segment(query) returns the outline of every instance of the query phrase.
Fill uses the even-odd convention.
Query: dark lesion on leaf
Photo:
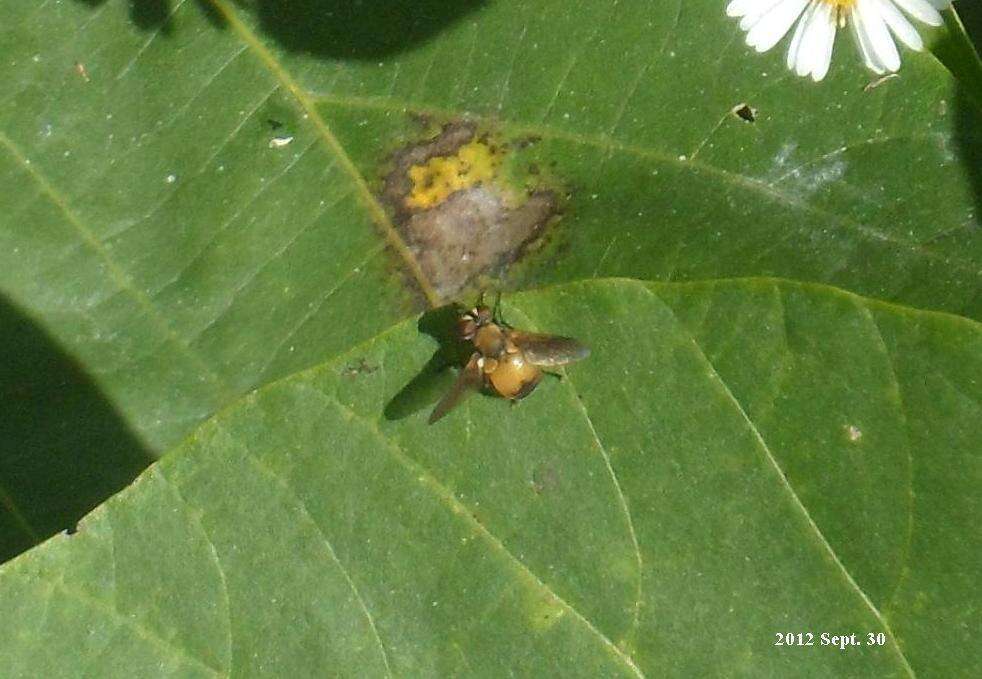
[[[755,123],[757,119],[758,115],[757,109],[752,107],[746,103],[741,103],[733,107],[731,111],[734,116],[748,123]]]
[[[342,371],[342,375],[349,378],[355,378],[364,375],[369,375],[375,373],[379,368],[379,366],[370,364],[363,358],[355,362],[347,365]]]
[[[551,492],[557,489],[559,484],[559,474],[557,466],[554,462],[546,462],[538,465],[533,471],[530,483],[532,490],[538,495],[540,495]]]
[[[555,190],[526,181],[517,181],[507,172],[518,144],[499,140],[489,133],[482,133],[474,121],[460,120],[443,125],[434,136],[401,148],[392,155],[382,185],[381,196],[402,239],[408,247],[441,300],[453,300],[486,284],[490,279],[499,278],[541,238],[548,227],[559,215],[559,199]],[[539,178],[526,167],[525,175],[530,179]],[[534,141],[520,140],[526,146]]]

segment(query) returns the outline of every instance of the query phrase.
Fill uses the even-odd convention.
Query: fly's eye
[[[472,339],[475,335],[477,330],[477,324],[474,319],[469,316],[471,315],[464,315],[458,322],[458,335],[461,339],[468,340]]]

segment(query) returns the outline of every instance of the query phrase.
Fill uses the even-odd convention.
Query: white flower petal
[[[798,22],[787,53],[787,66],[789,70],[795,70],[799,55],[801,42],[805,29],[809,22],[811,17],[816,10],[820,0],[812,0],[811,4],[807,7],[802,17]]]
[[[796,19],[800,17],[809,0],[782,0],[779,4],[759,20],[749,31],[746,40],[747,44],[753,47],[759,52],[764,52],[772,48],[788,31]]]
[[[748,31],[763,18],[769,13],[779,4],[785,0],[778,0],[763,8],[759,7],[753,11],[748,13],[743,16],[739,24],[740,30]]]
[[[763,0],[752,3],[752,6],[748,5],[746,9],[742,10],[741,19],[739,26],[741,30],[748,31],[766,15],[784,0]]]
[[[880,7],[880,11],[885,21],[894,34],[906,45],[910,48],[916,51],[921,51],[924,46],[923,40],[915,28],[890,0],[878,0]]]
[[[877,61],[861,18],[858,14],[853,14],[850,24],[853,36],[863,58],[864,62],[868,68],[878,74],[882,74],[886,72],[882,64]]]
[[[818,55],[816,49],[821,36],[824,15],[823,8],[828,6],[825,2],[819,2],[814,11],[810,12],[802,19],[802,23],[806,23],[798,50],[798,56],[796,60],[795,71],[799,76],[804,76],[810,73],[814,67],[814,63]]]
[[[810,75],[816,81],[823,79],[829,70],[836,29],[836,9],[826,2],[817,2],[809,8],[799,27],[804,26],[795,56],[794,71],[801,76]]]
[[[820,33],[816,34],[814,47],[815,51],[811,76],[815,82],[822,81],[829,71],[837,30],[836,22],[837,18],[831,6],[826,5],[824,11],[814,19],[820,23]]]
[[[924,40],[917,29],[916,22],[939,26],[943,21],[940,11],[952,7],[950,0],[793,0],[726,0],[726,14],[739,19],[739,27],[746,32],[746,43],[761,53],[770,50],[794,27],[786,56],[786,65],[800,76],[810,76],[818,82],[828,74],[838,29],[848,23],[866,66],[880,75],[900,69],[901,61],[898,42],[915,51],[924,49]]]
[[[879,10],[879,6],[876,0],[856,0],[852,18],[860,17],[862,22],[861,31],[865,33],[876,61],[887,71],[893,72],[898,70],[900,66],[900,57],[895,43]]]
[[[781,0],[731,0],[726,9],[727,15],[731,17],[741,17],[750,14],[759,15],[764,13],[779,2]]]
[[[933,26],[939,26],[943,21],[941,16],[936,7],[926,0],[892,0],[894,4],[898,5],[911,16],[926,24]]]

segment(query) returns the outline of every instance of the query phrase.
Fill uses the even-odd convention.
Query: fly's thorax
[[[504,353],[506,348],[506,338],[501,328],[495,324],[488,324],[478,328],[473,338],[473,342],[478,351],[485,357],[496,357]]]

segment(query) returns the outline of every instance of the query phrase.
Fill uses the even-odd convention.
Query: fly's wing
[[[435,423],[455,407],[468,395],[473,391],[479,390],[483,383],[483,375],[478,365],[479,353],[474,353],[467,364],[461,371],[451,388],[434,408],[428,420],[429,424]]]
[[[571,338],[545,334],[530,333],[521,331],[509,330],[509,339],[522,351],[529,362],[540,367],[551,367],[563,365],[584,359],[590,354],[589,348],[576,340]]]

